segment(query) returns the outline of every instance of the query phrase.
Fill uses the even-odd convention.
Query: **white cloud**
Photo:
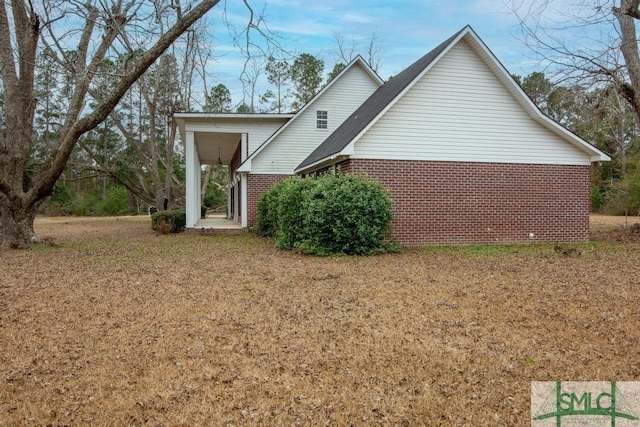
[[[378,20],[375,17],[362,14],[348,13],[341,16],[341,20],[352,23],[363,24],[369,24],[374,23]]]
[[[308,19],[295,19],[291,21],[275,24],[271,24],[269,27],[274,31],[289,35],[319,36],[331,35],[335,30],[336,26],[333,24],[329,24],[306,18]]]
[[[324,56],[328,71],[333,65],[331,52],[336,48],[334,34],[341,34],[348,40],[359,41],[363,49],[372,34],[376,34],[382,46],[380,75],[384,78],[399,72],[467,24],[472,26],[489,47],[511,72],[521,73],[520,69],[532,69],[531,57],[514,35],[517,29],[517,19],[511,12],[510,4],[514,2],[522,3],[541,0],[404,0],[393,2],[378,0],[324,0],[320,2],[311,2],[300,0],[250,0],[256,13],[264,12],[268,28],[284,37],[281,42],[288,50]],[[227,86],[235,86],[243,64],[243,59],[235,55],[237,49],[227,40],[227,30],[220,25],[216,26],[216,43],[212,48],[219,58],[212,66],[215,79],[221,78]],[[228,1],[228,19],[239,27],[246,24],[247,12],[242,3]],[[571,0],[553,0],[565,4]]]

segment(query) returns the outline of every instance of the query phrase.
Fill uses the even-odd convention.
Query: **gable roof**
[[[388,81],[375,92],[344,122],[295,169],[296,173],[327,162],[340,155],[349,155],[355,142],[399,99],[453,47],[463,38],[469,41],[481,52],[480,56],[488,62],[491,69],[532,118],[573,144],[590,155],[591,161],[610,160],[609,156],[544,115],[525,93],[499,61],[477,35],[471,27],[467,25],[400,73]]]
[[[357,55],[342,71],[327,84],[315,95],[299,110],[295,114],[295,116],[281,127],[252,153],[249,156],[237,169],[238,172],[250,172],[251,168],[251,160],[257,156],[265,147],[294,122],[306,110],[318,99],[346,73],[357,64],[361,66],[368,75],[375,81],[378,86],[382,86],[384,82],[372,68],[368,64],[361,55]]]

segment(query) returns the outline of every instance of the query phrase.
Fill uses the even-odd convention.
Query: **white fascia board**
[[[366,62],[362,56],[358,54],[351,64],[348,65],[336,78],[340,77],[343,73],[355,63],[359,63],[371,78],[380,86],[384,84],[384,80],[378,75],[376,71],[372,69],[370,65]]]
[[[513,90],[518,101],[533,119],[589,155],[592,162],[597,161],[611,161],[610,156],[595,147],[546,116],[540,110],[516,82],[503,65],[478,36],[471,27],[467,26],[412,82],[393,100],[338,154],[343,155],[353,155],[355,143],[400,99],[463,38],[468,36],[468,40],[483,53],[488,60],[493,63],[495,67],[490,67],[491,71],[496,70],[500,73],[496,76],[509,88]]]
[[[410,90],[411,90],[416,83],[421,80],[424,75],[450,51],[452,47],[456,45],[471,29],[468,25],[432,62],[410,83],[390,102],[386,106],[374,119],[369,122],[365,128],[363,128],[361,132],[353,138],[347,146],[338,154],[340,155],[349,153],[353,154],[355,144],[370,128],[374,126],[377,121],[382,117]]]
[[[186,141],[186,124],[185,119],[180,117],[176,117],[175,112],[173,118],[176,123],[178,130],[178,132],[182,141]]]
[[[338,153],[338,155],[349,156],[351,156],[355,154],[355,139],[354,139],[342,150]]]
[[[236,170],[236,172],[243,173],[250,173],[251,171],[251,162],[252,156],[249,156]]]
[[[256,156],[272,141],[292,123],[318,99],[337,81],[350,69],[357,63],[361,65],[363,68],[377,84],[379,88],[384,82],[370,66],[364,60],[359,54],[354,60],[353,60],[333,79],[323,88],[296,113],[292,119],[288,121],[282,126],[269,138],[262,144],[240,165],[239,170],[250,172],[250,165],[248,170],[243,167],[245,162],[249,162]]]
[[[578,148],[587,153],[590,157],[591,162],[606,161],[611,161],[611,157],[605,153],[581,138],[548,117],[541,112],[539,112],[539,122],[553,132],[559,135],[571,143]]]
[[[296,115],[292,113],[220,113],[198,112],[177,112],[172,115],[177,119],[210,119],[214,118],[223,119],[249,119],[253,120],[260,119],[274,119],[291,118]]]
[[[488,59],[495,67],[489,67],[492,71],[496,69],[498,78],[516,98],[516,99],[533,119],[551,131],[589,155],[592,162],[597,161],[609,161],[612,159],[608,155],[548,117],[540,110],[513,78],[504,66],[472,29],[469,27],[463,32],[462,36],[469,36],[467,40],[484,54],[485,59]]]
[[[317,161],[303,168],[299,168],[294,170],[294,174],[298,174],[308,170],[312,170],[324,165],[328,165],[347,159],[349,156],[338,154],[334,154]]]

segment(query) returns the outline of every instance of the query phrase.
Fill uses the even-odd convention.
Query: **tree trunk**
[[[38,243],[40,240],[34,231],[33,225],[37,209],[36,207],[28,207],[11,205],[6,199],[0,200],[0,221],[2,232],[2,246],[8,246],[14,248],[18,248],[27,243]]]
[[[638,51],[638,42],[636,31],[635,20],[640,18],[639,5],[639,0],[620,0],[620,8],[614,7],[612,10],[619,23],[620,29],[621,41],[620,50],[623,56],[629,80],[629,83],[622,81],[616,81],[616,86],[619,92],[629,103],[633,109],[636,116],[637,123],[640,124],[640,54]]]
[[[3,245],[21,246],[39,240],[32,229],[37,206],[51,194],[81,136],[99,125],[111,112],[130,87],[176,39],[209,10],[218,4],[219,0],[203,0],[183,14],[179,2],[171,4],[176,12],[175,24],[166,31],[161,33],[151,47],[133,61],[130,67],[113,86],[109,95],[88,112],[86,105],[86,95],[101,63],[119,35],[126,34],[124,27],[133,16],[127,17],[134,2],[124,5],[120,2],[115,2],[108,15],[99,19],[99,9],[90,2],[85,3],[85,15],[83,24],[72,66],[75,79],[67,111],[63,116],[59,142],[56,148],[37,171],[29,173],[28,168],[33,132],[33,122],[35,107],[34,80],[37,48],[41,32],[41,21],[31,2],[16,1],[0,3],[0,80],[4,90],[4,134],[0,141],[0,206]],[[102,38],[95,33],[96,28],[103,28]],[[54,39],[55,46],[63,50]],[[65,58],[67,53],[60,52]]]

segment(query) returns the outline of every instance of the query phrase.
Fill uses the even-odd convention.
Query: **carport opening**
[[[203,177],[201,189],[201,218],[204,219],[210,215],[214,215],[218,216],[222,215],[226,218],[229,214],[228,206],[229,196],[229,166],[222,164],[214,164],[212,165],[205,165],[201,166],[202,170],[201,176]]]

